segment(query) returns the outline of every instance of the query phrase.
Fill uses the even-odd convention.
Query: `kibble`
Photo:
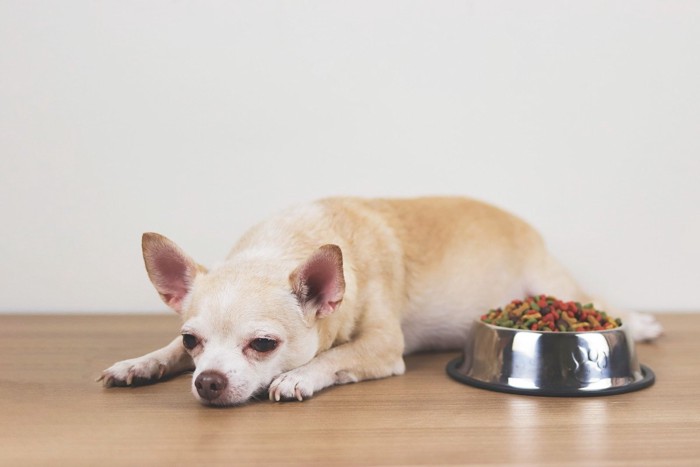
[[[481,320],[486,323],[498,326],[525,330],[559,332],[601,331],[616,328],[622,325],[621,320],[609,317],[605,311],[596,310],[593,305],[570,301],[566,302],[551,296],[542,295],[528,296],[523,300],[514,300],[502,308],[493,309],[481,316]]]

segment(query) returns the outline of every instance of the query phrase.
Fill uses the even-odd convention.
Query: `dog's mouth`
[[[196,399],[203,405],[209,407],[215,407],[219,408],[240,406],[247,403],[249,399],[244,399],[236,397],[232,394],[223,394],[216,398],[212,399],[207,399],[202,397],[195,394]]]
[[[201,404],[207,407],[218,408],[224,408],[235,407],[243,405],[249,401],[231,401],[225,400],[221,398],[214,400],[206,400],[200,398],[199,401]]]
[[[193,384],[193,393],[198,401],[203,405],[207,407],[218,408],[238,407],[253,402],[263,401],[268,399],[267,393],[268,389],[264,386],[262,386],[255,391],[249,396],[245,398],[232,391],[223,393],[220,396],[213,399],[205,399],[198,394],[195,386]]]

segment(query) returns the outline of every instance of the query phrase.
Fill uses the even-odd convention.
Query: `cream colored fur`
[[[209,271],[198,265],[169,240],[156,234],[144,234],[144,256],[149,274],[164,301],[183,316],[183,333],[196,335],[202,342],[188,353],[178,338],[166,347],[142,357],[117,363],[105,371],[101,378],[107,386],[149,382],[194,369],[192,393],[204,403],[235,406],[266,390],[272,400],[307,398],[319,390],[332,385],[402,374],[405,369],[402,355],[420,350],[461,348],[471,323],[484,311],[528,294],[547,293],[567,300],[590,301],[560,265],[548,254],[539,235],[523,221],[486,203],[460,198],[376,199],[332,198],[291,209],[249,230],[234,247],[225,261]],[[311,263],[323,266],[330,277],[337,268],[342,276],[328,286],[324,302],[299,299],[310,290],[299,291]],[[204,399],[194,385],[206,370],[224,376],[226,388],[211,399]],[[652,318],[632,315],[629,323],[636,339],[656,337],[662,330]],[[255,352],[250,344],[257,338],[277,340],[277,347],[271,352]]]

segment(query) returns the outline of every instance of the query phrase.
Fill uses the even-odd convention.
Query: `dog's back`
[[[540,285],[536,271],[555,266],[548,258],[539,235],[522,220],[500,209],[479,201],[454,197],[427,197],[411,199],[330,198],[294,208],[268,220],[251,229],[232,250],[231,258],[249,251],[274,247],[280,249],[280,258],[289,258],[290,264],[300,261],[321,244],[334,243],[342,248],[345,267],[346,292],[343,309],[354,308],[355,320],[369,304],[383,301],[400,315],[407,352],[428,349],[456,348],[462,344],[470,323],[488,308],[525,294],[565,288],[565,296],[580,295],[573,283]]]

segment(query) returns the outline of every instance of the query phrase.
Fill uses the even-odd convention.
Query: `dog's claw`
[[[280,381],[274,381],[270,386],[268,392],[269,390],[269,397],[270,401],[277,402],[281,401],[281,394]]]
[[[309,380],[299,376],[299,370],[293,370],[277,377],[269,387],[269,396],[271,401],[292,400],[297,400],[301,402],[309,398],[313,395],[313,386],[309,385]]]
[[[126,380],[126,384],[127,386],[131,386],[133,381],[134,375],[133,371],[130,370],[127,376]]]

